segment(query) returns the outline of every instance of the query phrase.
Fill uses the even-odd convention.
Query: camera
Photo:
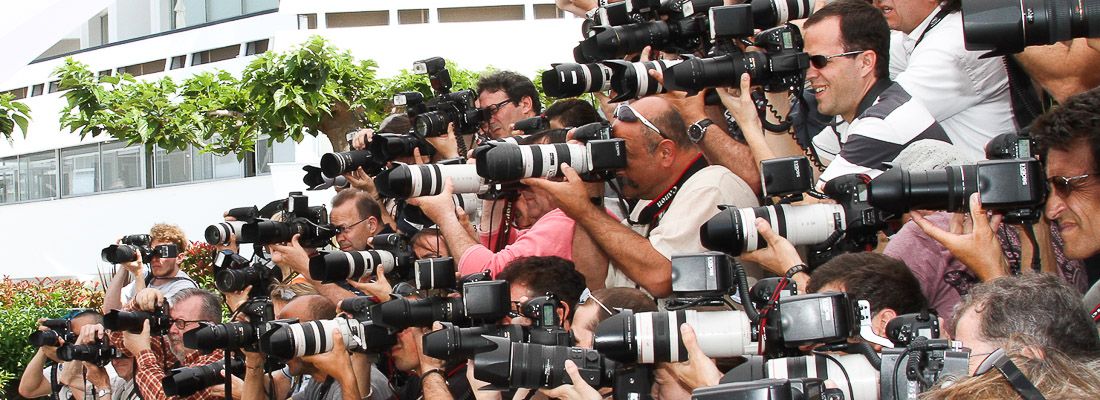
[[[680,337],[679,325],[687,323],[694,329],[700,347],[709,357],[722,358],[753,354],[758,351],[750,321],[745,313],[737,311],[725,311],[703,312],[688,310],[635,313],[629,310],[623,310],[598,324],[594,334],[594,348],[602,354],[616,361],[627,363],[679,362],[687,359],[687,352]]]
[[[940,339],[917,338],[907,347],[884,348],[881,357],[879,398],[885,400],[908,399],[917,399],[918,395],[943,381],[952,381],[969,376],[969,366],[970,350],[961,346],[959,342]]]
[[[261,262],[251,263],[246,259],[230,250],[224,250],[216,254],[213,266],[215,287],[222,292],[238,292],[252,285],[249,297],[266,296],[270,285],[281,280],[281,271],[277,268],[268,266]]]
[[[741,74],[749,73],[752,85],[762,85],[765,91],[777,92],[789,90],[796,90],[802,87],[806,71],[809,67],[809,55],[802,51],[803,39],[796,26],[788,24],[760,32],[754,37],[753,45],[764,50],[744,52],[735,47],[709,58],[690,58],[669,68],[665,76],[665,84],[668,89],[693,93],[711,87],[739,87]]]
[[[136,334],[140,334],[143,329],[144,322],[148,319],[150,325],[148,333],[152,336],[158,336],[167,334],[171,327],[172,323],[172,319],[164,309],[158,307],[154,312],[112,310],[103,316],[103,327],[108,330],[115,331],[125,331]]]
[[[440,136],[447,133],[447,125],[453,122],[455,135],[467,134],[476,132],[482,122],[490,119],[484,109],[475,108],[474,103],[478,96],[474,90],[464,90],[451,92],[452,82],[444,58],[434,57],[414,62],[413,73],[428,75],[431,86],[436,96],[426,101],[421,93],[399,93],[393,97],[394,105],[405,106],[407,113],[414,123],[414,132],[420,138]]]
[[[756,230],[755,218],[764,218],[776,233],[795,245],[814,245],[810,266],[818,265],[825,260],[814,258],[832,251],[862,251],[873,249],[877,242],[876,233],[884,227],[889,216],[885,211],[873,207],[869,201],[869,177],[861,174],[848,174],[832,179],[825,184],[824,193],[839,204],[781,205],[736,209],[724,208],[700,227],[701,242],[705,248],[726,253],[734,256],[766,247],[767,243]]]
[[[721,380],[723,384],[711,388],[715,390],[728,384],[742,384],[772,380],[793,379],[809,377],[831,381],[836,384],[843,399],[875,399],[878,394],[878,369],[862,354],[840,354],[816,353],[812,355],[787,357],[767,359],[758,355],[747,357],[747,362],[739,365],[726,373]]]
[[[963,212],[969,209],[969,196],[978,191],[984,209],[1005,212],[1010,221],[1014,216],[1018,220],[1036,220],[1046,199],[1046,188],[1045,175],[1041,163],[1034,158],[979,161],[976,165],[948,166],[941,170],[922,172],[911,172],[896,168],[885,171],[870,183],[869,202],[877,208],[899,215],[912,209],[943,210],[951,212]]]
[[[445,289],[456,288],[456,268],[453,257],[441,257],[416,260],[414,267],[414,278],[415,288],[419,290],[440,289]]]
[[[62,344],[61,340],[63,339],[65,343],[73,343],[76,339],[76,334],[70,330],[70,321],[66,319],[46,319],[40,324],[50,330],[36,330],[29,335],[28,340],[33,346],[38,347],[47,346],[56,347]]]
[[[597,387],[607,386],[612,382],[617,364],[593,350],[574,347],[554,346],[526,343],[514,343],[507,338],[482,336],[495,345],[493,350],[477,354],[474,358],[474,372],[475,378],[489,383],[492,389],[501,390],[508,388],[550,388],[572,383],[565,371],[563,363],[567,360],[572,360],[577,366],[580,374],[590,386]]]
[[[231,235],[235,235],[240,239],[241,228],[244,224],[260,217],[259,209],[255,206],[250,207],[240,207],[231,209],[227,212],[227,216],[235,218],[233,221],[225,221],[210,225],[205,229],[204,234],[207,243],[214,245],[224,244],[228,244]]]
[[[410,327],[430,327],[434,321],[450,322],[465,325],[470,321],[497,321],[507,315],[511,308],[509,285],[506,281],[495,280],[469,283],[462,285],[462,298],[429,297],[420,299],[397,298],[378,304],[367,301],[365,297],[354,298],[344,300],[341,305],[342,310],[363,320],[397,331]]]
[[[566,162],[583,178],[592,179],[599,177],[609,177],[612,172],[626,167],[627,159],[625,143],[622,139],[588,141],[585,145],[575,144],[516,145],[498,142],[491,142],[474,150],[477,174],[491,181],[503,182],[514,181],[529,177],[541,177],[548,178],[563,176],[559,165]]]
[[[490,188],[478,174],[475,166],[468,164],[453,164],[449,165],[435,164],[423,164],[421,165],[399,165],[379,175],[375,179],[376,187],[381,195],[392,198],[408,198],[437,195],[442,192],[446,179],[451,178],[454,194],[473,193],[484,193]]]
[[[153,250],[151,247],[151,236],[147,234],[134,234],[125,236],[121,240],[121,244],[113,244],[108,246],[101,250],[101,258],[105,261],[114,264],[130,262],[136,261],[140,259],[145,263],[149,263],[153,256]],[[175,257],[174,253],[171,257]]]
[[[373,275],[376,269],[381,268],[386,273],[391,272],[398,263],[398,259],[392,252],[380,250],[369,250],[365,251],[337,252],[323,252],[309,259],[309,274],[312,279],[325,283],[331,283],[342,282],[346,280],[359,280],[363,277]]]
[[[397,342],[393,333],[380,326],[368,324],[356,319],[338,317],[330,320],[319,320],[304,322],[273,321],[259,339],[259,351],[265,354],[283,360],[309,355],[319,354],[331,351],[334,344],[331,340],[332,332],[339,331],[347,349],[360,352],[377,352],[388,348]]]
[[[413,135],[407,134],[382,133],[374,135],[369,146],[372,154],[376,157],[387,162],[403,157],[410,157],[414,155],[414,150],[419,149],[421,156],[430,156],[435,154],[435,149],[427,142]]]
[[[610,89],[613,76],[611,68],[603,63],[588,63],[584,64],[572,63],[562,63],[558,64],[552,64],[550,69],[542,73],[542,80],[543,90],[548,97],[561,98],[575,97],[585,93],[604,92]]]
[[[1031,0],[1019,1],[991,0],[978,2],[970,1],[962,3],[962,13],[964,40],[966,49],[972,51],[992,50],[991,55],[1002,55],[1021,52],[1027,46],[1052,44],[1076,38],[1100,38],[1100,2],[1093,0],[1074,1],[1064,0],[1039,1]]]
[[[161,380],[165,395],[169,396],[186,397],[212,386],[225,383],[225,377],[221,375],[225,365],[224,359],[203,366],[174,368]],[[238,359],[231,359],[228,373],[240,377],[244,372],[244,362]]]
[[[299,192],[291,192],[286,201],[283,208],[284,221],[279,221],[260,219],[244,224],[241,229],[241,242],[258,244],[262,245],[289,242],[295,234],[300,234],[299,241],[303,247],[324,247],[336,233],[336,227],[329,223],[327,209],[324,205],[309,207],[308,202],[308,197]]]
[[[940,323],[936,313],[927,311],[920,313],[915,313],[900,315],[889,321],[886,327],[886,337],[897,346],[907,346],[915,340],[920,337],[928,339],[936,339],[940,338]]]
[[[324,176],[330,179],[334,179],[345,173],[355,171],[361,166],[367,174],[372,175],[376,174],[384,169],[387,160],[379,154],[375,153],[370,150],[351,150],[353,151],[328,153],[322,155],[320,162],[320,169]],[[315,180],[310,183],[322,183]],[[381,135],[377,134],[373,137],[377,138]],[[373,138],[371,143],[373,148]]]
[[[550,129],[550,122],[548,118],[542,115],[538,115],[538,116],[522,119],[513,123],[513,130],[523,131],[523,135],[529,135],[538,133],[548,129]]]
[[[531,321],[531,325],[524,328],[525,342],[545,345],[568,346],[573,344],[573,338],[570,332],[565,330],[563,326],[563,316],[557,312],[565,313],[561,302],[555,294],[548,293],[545,295],[532,298],[523,303],[520,308],[520,314]]]
[[[727,383],[697,389],[693,392],[692,399],[697,400],[827,400],[836,400],[853,399],[853,397],[846,397],[841,390],[827,388],[823,379],[806,377],[785,379],[766,379],[749,382]]]
[[[459,327],[449,323],[441,330],[424,334],[423,341],[425,354],[439,359],[450,360],[468,359],[479,353],[497,348],[494,344],[482,336],[506,337],[510,342],[540,344],[550,346],[569,346],[573,344],[572,335],[563,328],[561,318],[556,314],[561,308],[560,302],[554,294],[546,294],[529,300],[521,305],[519,314],[531,320],[531,326],[493,324],[473,327]]]
[[[109,363],[114,358],[121,357],[121,352],[105,341],[99,340],[94,343],[82,345],[80,344],[67,344],[57,349],[57,357],[63,361],[85,361],[100,366],[104,366]]]

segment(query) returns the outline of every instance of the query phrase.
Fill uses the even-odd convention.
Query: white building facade
[[[304,191],[301,166],[314,163],[332,147],[323,135],[296,143],[273,143],[261,137],[254,152],[240,161],[233,155],[218,157],[193,150],[172,153],[114,141],[107,135],[82,138],[59,127],[58,113],[65,103],[52,72],[70,56],[102,74],[129,73],[145,80],[169,76],[179,81],[199,72],[217,70],[238,73],[261,52],[286,50],[314,35],[322,35],[336,47],[349,50],[358,58],[376,60],[383,78],[410,67],[413,61],[438,55],[474,71],[490,66],[532,76],[556,62],[572,62],[572,49],[581,38],[580,20],[557,10],[551,0],[419,0],[415,1],[267,0],[103,0],[78,2],[56,1],[37,7],[17,30],[4,34],[10,55],[29,55],[14,65],[0,66],[0,92],[10,92],[31,108],[32,121],[25,139],[17,130],[13,143],[0,142],[0,274],[16,279],[39,277],[70,277],[87,280],[112,267],[99,259],[99,250],[122,235],[147,232],[152,223],[165,222],[180,225],[191,240],[201,240],[205,227],[218,221],[224,211],[234,207],[265,204],[292,191]],[[332,190],[309,193],[313,204],[328,203]]]

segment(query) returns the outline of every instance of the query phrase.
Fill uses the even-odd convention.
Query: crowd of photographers
[[[959,0],[755,0],[744,3],[702,0],[558,1],[559,8],[583,18],[585,38],[574,51],[578,63],[555,64],[542,77],[543,91],[558,100],[544,108],[533,82],[507,70],[483,76],[476,87],[453,90],[444,59],[428,58],[413,65],[432,82],[433,97],[414,92],[394,94],[395,113],[376,126],[348,133],[349,151],[326,154],[304,177],[307,190],[337,190],[330,209],[297,192],[263,206],[232,207],[204,236],[218,251],[211,261],[219,294],[199,288],[177,265],[189,243],[180,228],[166,224],[118,240],[100,255],[117,266],[101,310],[81,310],[64,319],[42,320],[30,339],[39,349],[24,371],[19,388],[22,397],[89,398],[463,399],[536,398],[589,399],[847,399],[974,398],[1075,399],[1100,397],[1100,268],[1095,261],[1100,252],[1100,88],[1100,47],[1087,12],[1097,1],[1045,3]],[[596,104],[575,97],[593,92]]]

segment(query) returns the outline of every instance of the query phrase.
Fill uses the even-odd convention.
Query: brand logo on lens
[[[1025,163],[1020,163],[1019,166],[1021,181],[1021,185],[1024,186],[1028,186],[1028,179],[1027,164]]]
[[[793,169],[794,175],[797,178],[801,178],[801,173],[798,160],[795,160],[791,165]]]

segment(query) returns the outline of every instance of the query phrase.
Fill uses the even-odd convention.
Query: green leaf
[[[20,129],[23,133],[25,138],[28,130],[28,119],[18,114],[15,114],[11,116],[17,126],[18,125]]]

